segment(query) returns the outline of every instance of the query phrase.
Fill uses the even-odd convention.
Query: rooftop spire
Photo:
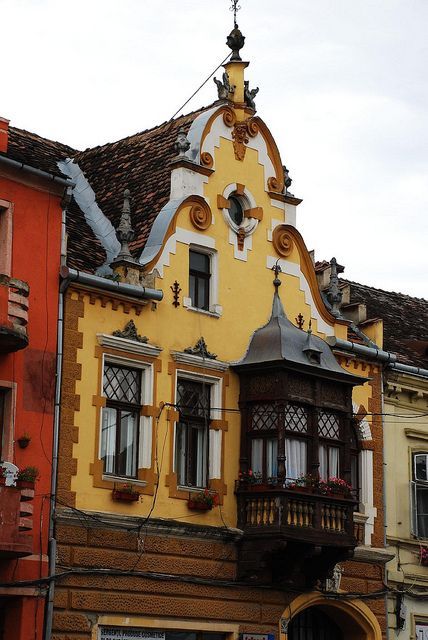
[[[238,4],[238,0],[232,0],[232,3],[230,9],[234,14],[234,27],[233,29],[227,38],[226,45],[232,50],[231,61],[240,61],[242,60],[239,54],[240,49],[242,49],[245,42],[245,38],[239,29],[236,19],[236,15],[237,11],[241,8]]]
[[[115,260],[115,261],[124,260],[134,262],[134,259],[130,253],[129,244],[134,237],[134,231],[131,224],[130,205],[130,197],[131,195],[129,189],[125,189],[124,196],[121,219],[116,231],[116,236],[121,244],[121,248],[119,253]]]
[[[331,269],[330,276],[330,281],[328,289],[326,293],[327,299],[331,306],[331,311],[332,315],[336,317],[340,317],[340,306],[342,299],[342,293],[340,289],[339,284],[337,262],[335,257],[332,257],[330,264]]]

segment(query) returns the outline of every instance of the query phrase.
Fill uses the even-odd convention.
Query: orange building
[[[0,637],[24,640],[42,638],[47,584],[38,581],[48,575],[48,567],[53,435],[58,314],[58,273],[61,252],[62,196],[70,181],[63,178],[55,164],[58,146],[9,125],[8,121],[0,117],[0,395],[1,463],[3,471],[0,486]]]

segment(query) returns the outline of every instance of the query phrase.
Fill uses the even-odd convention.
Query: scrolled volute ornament
[[[254,119],[250,118],[247,122],[247,130],[250,137],[255,137],[259,132],[259,127],[257,123]]]
[[[211,224],[212,220],[212,216],[210,208],[207,203],[202,201],[194,204],[192,206],[189,213],[190,220],[193,226],[197,229],[202,231],[207,229]]]
[[[274,230],[272,236],[272,242],[276,253],[282,257],[288,257],[292,253],[294,246],[294,242],[292,236],[284,227],[284,225],[278,225]]]
[[[236,121],[236,115],[234,111],[230,108],[226,108],[223,113],[223,120],[224,124],[230,128],[233,127]]]
[[[212,168],[214,163],[214,161],[212,155],[208,152],[202,152],[200,156],[200,164],[208,168]]]

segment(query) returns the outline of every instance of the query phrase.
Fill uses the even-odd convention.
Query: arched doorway
[[[278,640],[382,640],[382,632],[378,621],[375,615],[365,603],[357,599],[349,601],[338,599],[332,599],[319,592],[302,593],[291,601],[285,610],[281,618],[279,627],[280,633]]]
[[[288,631],[288,640],[344,640],[344,636],[341,630],[330,616],[326,613],[322,611],[319,607],[315,606],[304,610],[292,619]]]

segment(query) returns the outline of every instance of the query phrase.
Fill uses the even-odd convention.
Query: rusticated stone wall
[[[100,615],[135,616],[176,619],[180,630],[180,621],[195,622],[195,630],[199,620],[239,625],[239,632],[272,633],[278,638],[278,624],[288,605],[298,594],[274,589],[253,587],[235,584],[237,551],[236,539],[233,533],[218,533],[213,537],[208,534],[208,528],[197,531],[178,534],[150,530],[138,532],[111,527],[103,528],[94,525],[90,518],[69,515],[57,524],[58,560],[57,573],[73,571],[57,581],[55,591],[55,608],[52,640],[89,640]],[[379,566],[354,562],[346,562],[342,584],[347,590],[368,593],[382,588],[382,570]],[[384,599],[368,603],[384,629]],[[164,574],[164,578],[131,575],[136,571]],[[204,584],[188,580],[189,576],[204,579]],[[109,570],[102,573],[98,569]]]

